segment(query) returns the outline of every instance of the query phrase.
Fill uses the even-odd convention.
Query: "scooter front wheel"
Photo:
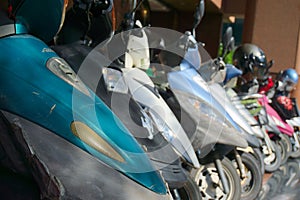
[[[280,144],[281,148],[284,148],[284,151],[281,152],[286,154],[281,157],[282,162],[281,160],[281,165],[285,164],[290,155],[292,151],[292,144],[290,138],[286,134],[282,134],[279,141],[279,146]]]
[[[174,200],[202,200],[202,199],[198,186],[194,180],[189,176],[187,177],[187,181],[182,188],[174,190],[171,192]]]
[[[259,148],[253,148],[253,153],[251,153],[256,159],[258,161],[261,172],[262,175],[263,173],[264,175],[265,171],[264,156],[263,155]]]
[[[296,150],[291,152],[290,157],[293,158],[299,158],[300,156],[300,148],[299,148]]]
[[[285,190],[294,188],[295,186],[296,188],[299,180],[299,176],[300,172],[299,165],[298,161],[294,160],[292,161],[288,161],[286,165],[286,172],[285,177],[286,175],[287,179],[283,181],[282,186],[283,184]]]
[[[236,170],[232,163],[229,159],[225,157],[221,162],[224,173],[228,183],[229,188],[229,192],[227,195],[225,192],[217,169],[214,163],[210,163],[205,165],[202,165],[200,169],[192,170],[191,175],[198,185],[203,200],[209,200],[213,199],[224,200],[241,200],[241,186],[240,179]]]
[[[299,158],[300,156],[300,148],[296,146],[296,143],[298,142],[294,141],[292,147],[292,151],[290,155],[291,158]],[[298,138],[295,138],[299,141],[300,141],[300,137],[299,133],[293,133],[298,135],[295,136]]]
[[[242,195],[241,199],[244,200],[251,200],[256,199],[262,187],[262,181],[263,177],[258,164],[257,166],[257,162],[254,156],[253,156],[249,153],[243,153],[241,156],[242,162],[245,168],[246,177],[241,178],[242,191]]]
[[[281,153],[279,147],[274,143],[276,142],[271,141],[273,148],[274,146],[274,151],[270,154],[266,155],[264,154],[265,171],[268,172],[273,172],[277,170],[280,167],[281,163]]]
[[[281,164],[279,165],[284,165],[286,162],[289,156],[289,153],[288,152],[286,142],[281,139],[279,140],[278,141],[277,139],[276,144],[280,150],[281,154]]]

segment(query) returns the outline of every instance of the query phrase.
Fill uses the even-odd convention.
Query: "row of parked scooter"
[[[69,6],[62,0],[25,0],[19,1],[8,1],[8,16],[1,15],[0,40],[1,54],[0,105],[1,111],[0,136],[1,164],[22,175],[33,178],[38,184],[42,199],[58,199],[62,198],[81,199],[174,199],[178,200],[211,199],[249,200],[259,198],[264,172],[275,172],[289,157],[296,158],[300,156],[298,127],[300,123],[296,101],[288,97],[298,80],[298,74],[292,69],[283,70],[275,81],[268,75],[272,62],[267,63],[264,52],[254,44],[244,44],[235,48],[231,28],[227,29],[222,39],[223,47],[222,54],[213,60],[205,50],[203,43],[196,40],[195,31],[204,14],[204,0],[200,0],[195,12],[193,29],[183,34],[172,30],[152,27],[143,27],[135,18],[135,12],[143,1],[139,2],[125,17],[118,31],[111,33],[110,13],[113,9],[113,1],[73,0]],[[224,63],[229,51],[234,51],[231,63]]]

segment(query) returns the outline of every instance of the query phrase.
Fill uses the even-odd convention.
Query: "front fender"
[[[14,128],[12,134],[17,150],[26,158],[25,161],[39,188],[42,197],[50,199],[82,199],[86,200],[101,199],[114,199],[118,200],[129,199],[153,199],[157,200],[164,199],[170,199],[169,195],[161,195],[153,192],[142,186],[109,166],[103,162],[96,159],[94,157],[50,131],[25,119],[7,112],[3,112],[5,117]],[[10,156],[14,159],[14,154]]]

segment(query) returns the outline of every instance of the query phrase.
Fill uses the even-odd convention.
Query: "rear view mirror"
[[[231,37],[231,38],[228,45],[228,51],[229,51],[233,50],[235,45],[235,41],[234,37]]]
[[[273,66],[274,62],[274,60],[270,60],[267,64],[267,67],[264,73],[264,75],[268,75],[269,73],[269,69]]]
[[[194,16],[193,31],[193,36],[195,36],[195,30],[201,21],[204,15],[205,9],[205,5],[204,0],[200,0],[198,6],[197,5],[196,10]]]
[[[222,39],[222,42],[225,47],[228,46],[229,42],[232,37],[233,33],[232,32],[232,28],[230,27],[228,27],[225,32]]]
[[[229,51],[234,48],[234,39],[232,29],[231,27],[228,27],[225,32],[222,38],[223,48],[222,57],[224,57],[227,53]]]
[[[273,66],[274,62],[274,60],[273,59],[269,61],[267,67],[268,70]]]

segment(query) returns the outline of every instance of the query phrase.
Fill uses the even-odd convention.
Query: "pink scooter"
[[[266,109],[262,109],[262,113],[261,114],[265,116],[267,120],[267,124],[266,129],[268,132],[271,139],[277,141],[277,143],[281,149],[282,156],[282,160],[281,164],[283,164],[286,162],[292,151],[292,145],[289,139],[294,137],[294,128],[288,124],[285,120],[282,119],[274,108],[270,105],[270,101],[266,95],[262,93],[262,97],[258,99],[259,103]]]
[[[291,152],[290,157],[295,158],[300,157],[300,148],[299,131],[300,123],[299,110],[297,106],[296,98],[291,98],[289,97],[292,90],[294,89],[298,82],[298,73],[294,69],[290,68],[280,72],[276,80],[275,86],[268,89],[267,90],[262,87],[261,91],[267,92],[268,96],[272,96],[272,102],[271,104],[281,118],[283,120],[293,128],[293,136],[289,137],[291,148]],[[268,85],[272,84],[272,80],[268,79]]]

